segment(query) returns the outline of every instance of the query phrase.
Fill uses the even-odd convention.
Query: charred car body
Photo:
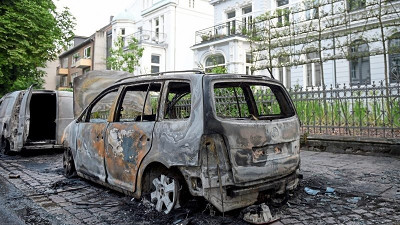
[[[71,92],[59,91],[35,90],[32,87],[24,91],[16,91],[5,95],[0,101],[0,146],[3,152],[7,154],[13,152],[19,152],[24,149],[53,148],[62,148],[61,140],[64,129],[73,119],[73,97]]]
[[[264,76],[252,76],[232,74],[207,74],[197,73],[193,72],[173,72],[162,75],[142,76],[122,79],[104,90],[84,109],[80,116],[67,127],[64,134],[64,144],[66,148],[64,155],[64,168],[66,175],[78,175],[139,198],[147,192],[158,210],[167,213],[179,202],[180,193],[186,189],[192,196],[202,196],[222,212],[254,204],[261,195],[271,192],[281,194],[297,186],[300,161],[299,122],[295,109],[285,88],[278,82]]]

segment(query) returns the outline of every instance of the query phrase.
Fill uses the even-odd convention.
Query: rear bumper
[[[243,195],[247,195],[252,193],[264,191],[269,190],[279,190],[283,188],[281,187],[286,187],[286,189],[293,189],[297,186],[298,180],[300,176],[298,172],[298,170],[296,170],[296,171],[289,175],[285,177],[276,179],[277,180],[270,181],[260,184],[251,186],[241,187],[228,187],[227,190],[227,195],[230,197],[235,197]],[[290,186],[295,186],[293,187]]]
[[[253,204],[257,202],[258,198],[263,196],[263,191],[271,190],[272,193],[281,194],[288,190],[292,190],[296,188],[299,182],[299,178],[301,178],[301,174],[300,176],[297,168],[296,171],[289,175],[285,177],[270,181],[267,181],[261,184],[254,185],[242,187],[235,186],[219,188],[217,187],[206,189],[205,188],[203,197],[205,198],[219,210],[219,211],[224,212],[239,208],[246,207]]]

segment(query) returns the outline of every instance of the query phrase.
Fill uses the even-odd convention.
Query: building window
[[[70,66],[74,67],[76,63],[80,58],[80,54],[78,52],[74,54],[73,53],[72,60],[72,65]]]
[[[277,7],[283,6],[289,4],[289,0],[277,0],[276,3],[277,3]]]
[[[77,71],[76,73],[71,74],[70,88],[71,86],[72,88],[74,83],[73,82],[74,80],[78,75]]]
[[[194,4],[195,2],[194,1],[196,0],[189,0],[189,6],[190,8],[194,8]]]
[[[400,33],[395,33],[397,34],[393,35],[389,41],[389,78],[391,83],[396,83],[400,82]]]
[[[218,67],[223,68],[225,68],[225,59],[223,55],[221,54],[210,55],[206,60],[205,67],[205,72],[209,73],[213,71],[213,69]]]
[[[351,45],[349,54],[350,68],[350,82],[352,85],[363,84],[370,84],[370,68],[369,49],[368,45],[365,41],[359,40],[355,40]]]
[[[156,73],[160,72],[160,55],[156,55],[152,54],[151,57],[151,73]]]
[[[243,23],[242,32],[243,30],[242,34],[243,34],[247,33],[244,31],[248,31],[252,29],[252,14],[251,16],[252,10],[252,6],[247,6],[249,7],[244,7],[242,10],[243,17],[242,20]]]
[[[88,47],[84,49],[84,58],[91,58],[91,47]]]
[[[279,81],[281,81],[283,85],[287,88],[289,88],[291,85],[291,70],[290,66],[285,65],[289,62],[289,57],[280,57],[278,60],[279,65],[278,72]]]
[[[121,35],[125,35],[125,28],[121,28]]]
[[[227,19],[231,19],[235,17],[236,16],[236,12],[234,11],[230,11],[232,12],[228,12],[227,15]]]
[[[227,32],[225,32],[229,35],[237,33],[236,32],[236,23],[234,19],[236,16],[236,12],[234,11],[232,11],[227,13],[227,19],[229,20],[226,24]]]
[[[307,61],[312,63],[308,63],[306,66],[306,86],[310,87],[311,86],[320,86],[321,84],[321,64],[317,62],[315,62],[319,60],[319,56],[317,52],[311,52],[307,54]]]
[[[278,9],[277,12],[278,17],[276,18],[278,19],[277,22],[277,27],[288,26],[290,21],[289,20],[289,8],[286,8],[282,9]]]
[[[155,29],[155,34],[157,38],[159,37],[160,29],[160,23],[159,18],[155,18],[157,19],[154,19]]]
[[[347,0],[347,3],[348,11],[354,11],[360,9],[365,8],[366,4],[366,0]]]
[[[62,59],[61,62],[61,68],[68,68],[68,57],[66,57]]]
[[[246,53],[246,74],[248,75],[252,74],[251,69],[252,60],[252,56],[251,53]]]
[[[66,75],[64,76],[60,76],[60,87],[66,87],[67,85],[67,76]]]
[[[304,2],[305,8],[305,16],[306,20],[310,20],[319,18],[319,0],[314,0],[312,1],[306,1]]]

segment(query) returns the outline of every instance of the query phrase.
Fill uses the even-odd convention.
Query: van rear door
[[[21,150],[26,140],[29,133],[30,115],[30,105],[29,107],[31,97],[32,95],[33,85],[31,85],[25,92],[21,102],[18,119],[19,118],[18,126],[17,141],[17,151]]]

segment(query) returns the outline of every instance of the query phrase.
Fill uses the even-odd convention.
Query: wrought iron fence
[[[400,138],[400,83],[392,84],[387,88],[382,81],[377,83],[373,82],[372,85],[362,85],[354,86],[342,85],[326,87],[308,88],[307,89],[299,88],[290,89],[289,92],[296,108],[301,122],[301,130],[303,134],[310,135],[326,135],[349,136],[377,138]],[[259,105],[277,105],[271,97],[272,93],[269,91],[258,90],[253,94]],[[223,96],[216,96],[216,104],[223,105],[237,105],[232,103],[232,99],[236,99],[239,105],[247,103],[243,96],[231,96],[227,93]],[[180,107],[190,109],[190,102],[180,103]],[[232,110],[232,107],[225,107],[224,110]]]
[[[301,129],[303,134],[329,135],[350,136],[358,136],[382,138],[400,138],[400,87],[399,83],[386,87],[382,81],[377,83],[373,82],[372,85],[367,85],[349,86],[343,85],[318,88],[313,88],[305,90],[301,88],[293,89],[289,91],[297,110],[302,125]]]

